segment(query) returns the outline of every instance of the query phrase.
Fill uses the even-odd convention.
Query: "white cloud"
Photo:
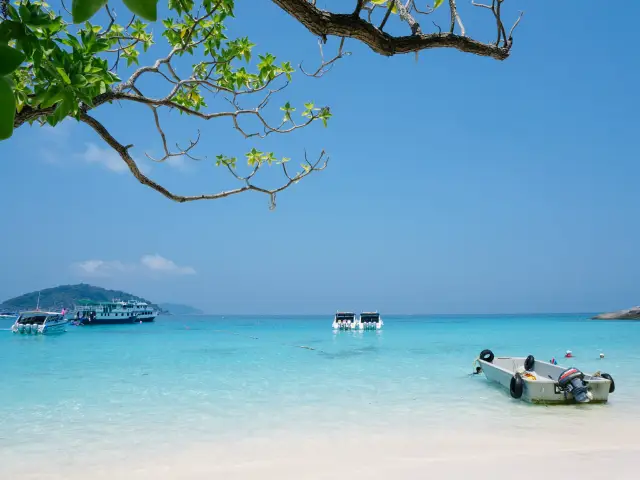
[[[113,274],[124,272],[132,269],[132,265],[126,265],[119,261],[89,260],[75,263],[71,267],[78,273],[90,276],[107,277],[115,275]]]
[[[162,161],[155,160],[154,163],[165,165],[181,172],[189,172],[193,170],[191,162],[195,161],[190,159],[184,155],[175,156],[169,157]],[[158,156],[152,158],[162,159],[162,155]],[[152,154],[149,155],[153,156]]]
[[[87,163],[100,165],[109,170],[116,173],[121,174],[129,172],[129,167],[120,156],[117,152],[109,147],[102,148],[94,143],[88,142],[90,143],[85,143],[85,152],[75,155],[75,157],[80,159]],[[147,174],[151,171],[151,166],[148,164],[143,162],[138,159],[134,158],[135,162],[142,173]]]
[[[196,273],[194,269],[189,266],[181,267],[177,265],[172,261],[157,254],[153,255],[144,255],[141,259],[141,264],[150,270],[154,271],[180,275],[191,275]]]
[[[184,156],[175,156],[177,157],[172,157],[168,159],[167,159],[166,163],[170,166],[178,170],[183,171],[187,170],[187,164]]]
[[[128,167],[119,155],[114,150],[106,148],[101,148],[93,143],[85,143],[86,148],[85,152],[76,155],[87,163],[99,164],[111,171],[118,173],[124,173],[128,171]]]
[[[81,276],[100,277],[113,277],[124,273],[128,273],[174,275],[192,275],[196,274],[195,268],[188,266],[180,266],[171,260],[163,257],[157,254],[152,255],[148,254],[141,257],[138,263],[127,263],[117,260],[104,260],[94,259],[77,262],[71,265],[71,269],[77,274]]]

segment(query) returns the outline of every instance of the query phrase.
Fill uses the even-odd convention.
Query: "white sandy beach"
[[[637,416],[612,422],[580,421],[573,415],[568,415],[568,422],[564,426],[548,419],[543,424],[526,419],[520,425],[495,425],[490,429],[484,421],[472,426],[458,425],[449,429],[389,428],[385,431],[363,427],[338,434],[285,431],[271,435],[212,443],[174,445],[165,452],[148,445],[109,454],[88,448],[83,451],[68,452],[54,459],[27,462],[18,458],[4,459],[0,468],[1,478],[56,480],[116,479],[193,480],[220,478],[231,480],[258,479],[262,480],[305,479],[411,479],[424,478],[496,480],[555,478],[633,480],[638,478],[637,461],[640,450],[639,422]]]

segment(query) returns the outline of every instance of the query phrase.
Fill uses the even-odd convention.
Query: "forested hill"
[[[122,300],[134,300],[147,302],[155,309],[165,313],[159,306],[147,300],[129,293],[115,290],[110,290],[82,283],[75,285],[64,285],[32,292],[13,298],[6,300],[0,304],[4,309],[19,310],[34,309],[38,303],[38,296],[40,293],[40,298],[39,305],[41,310],[50,309],[58,311],[63,308],[71,309],[79,300],[85,300],[101,302],[106,301],[111,301],[115,298]]]
[[[195,308],[188,305],[169,303],[161,303],[160,306],[162,309],[174,315],[201,315],[204,313],[199,309]]]

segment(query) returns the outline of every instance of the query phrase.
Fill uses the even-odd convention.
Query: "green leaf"
[[[22,32],[24,32],[24,25],[18,22],[7,20],[3,20],[0,24],[0,43],[8,43],[12,39],[16,39],[20,37]]]
[[[56,67],[56,70],[62,78],[66,84],[71,84],[71,81],[69,77],[65,71],[62,67]]]
[[[73,98],[70,93],[66,92],[65,93],[62,100],[56,107],[53,114],[48,118],[48,123],[52,126],[54,126],[62,121],[72,110],[74,106]]]
[[[7,45],[0,45],[0,76],[7,75],[17,69],[20,65],[25,59],[24,54],[18,50]]]
[[[74,74],[71,78],[72,85],[75,87],[83,87],[87,85],[87,80],[85,76],[80,74]]]
[[[442,4],[444,0],[435,0],[434,5],[434,10],[441,6],[441,4]]]
[[[29,24],[31,19],[31,12],[27,5],[25,4],[20,4],[19,7],[19,12],[21,19],[25,24]]]
[[[16,110],[16,104],[14,94],[10,85],[4,77],[0,77],[0,140],[4,140],[9,138],[12,136]]]
[[[388,2],[388,0],[370,0],[372,4],[380,6],[387,6]],[[392,9],[392,13],[396,14],[397,12],[397,7],[395,2],[394,1]],[[436,5],[439,1],[441,4],[442,0],[436,0]]]
[[[63,92],[62,87],[58,86],[59,85],[55,85],[45,91],[42,98],[40,102],[40,107],[44,108],[48,108],[52,106],[63,98]]]
[[[158,0],[123,0],[124,4],[128,7],[131,12],[147,20],[156,22],[157,18],[157,6]]]
[[[286,104],[279,109],[288,113],[292,112],[296,110],[294,107],[291,107],[290,102],[286,102]]]
[[[82,23],[90,19],[101,8],[107,3],[107,0],[72,0],[72,15],[74,23]]]
[[[65,45],[67,45],[71,47],[76,50],[81,50],[82,48],[77,38],[67,33],[68,38],[64,39],[60,39],[59,42]]]

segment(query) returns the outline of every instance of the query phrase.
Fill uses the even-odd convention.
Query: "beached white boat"
[[[592,375],[585,374],[574,367],[566,367],[537,360],[531,355],[527,357],[495,357],[491,350],[483,350],[477,360],[478,366],[475,373],[484,373],[487,379],[497,383],[508,389],[513,398],[520,399],[533,403],[552,404],[581,403],[603,403],[608,401],[609,394],[614,392],[615,388],[614,380],[609,374],[597,372]]]
[[[333,323],[332,328],[336,330],[351,330],[357,328],[356,316],[355,313],[349,312],[336,312]]]
[[[362,312],[359,317],[357,324],[357,328],[364,330],[382,329],[383,324],[383,320],[378,312]]]
[[[40,334],[47,335],[65,333],[68,322],[65,318],[63,313],[59,312],[53,312],[34,310],[36,311],[29,311],[21,312],[16,321],[11,328],[14,333],[36,335]]]

